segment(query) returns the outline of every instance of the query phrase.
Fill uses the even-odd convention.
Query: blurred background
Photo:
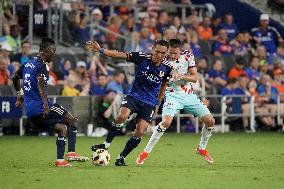
[[[135,65],[120,59],[114,59],[98,54],[88,53],[84,48],[85,41],[96,40],[102,47],[124,51],[142,51],[150,53],[154,40],[161,38],[165,39],[178,38],[183,42],[183,49],[191,51],[194,55],[200,77],[199,82],[194,85],[195,91],[209,108],[216,118],[216,132],[226,132],[230,131],[245,132],[268,131],[283,131],[284,101],[284,80],[283,76],[284,66],[284,45],[283,41],[284,33],[284,0],[132,0],[1,0],[0,11],[0,135],[52,135],[53,133],[41,132],[26,119],[25,110],[18,109],[14,106],[16,94],[12,86],[11,78],[15,72],[38,52],[38,47],[41,37],[49,36],[55,40],[57,45],[57,54],[55,60],[49,64],[50,70],[49,89],[48,94],[51,99],[63,106],[79,118],[79,134],[97,137],[106,134],[112,120],[116,117],[121,100],[131,87],[134,77]],[[171,128],[173,132],[197,133],[202,124],[192,116],[181,110]],[[126,123],[122,134],[130,134],[135,127],[135,114]],[[151,124],[152,125],[161,118],[158,114]]]

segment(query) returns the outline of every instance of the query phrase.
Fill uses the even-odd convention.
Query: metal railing
[[[246,116],[249,117],[250,127],[251,131],[254,132],[256,131],[256,117],[259,116],[277,116],[277,120],[279,124],[281,120],[284,112],[281,112],[280,105],[281,103],[280,99],[281,95],[277,95],[277,110],[275,114],[271,113],[256,113],[255,110],[255,98],[254,96],[240,95],[229,95],[225,96],[217,95],[206,95],[204,96],[200,96],[200,98],[205,98],[210,99],[214,98],[216,99],[220,99],[221,108],[221,112],[219,113],[212,113],[213,117],[217,118],[221,118],[221,133],[225,133],[225,122],[227,118],[232,117],[242,117]],[[235,113],[230,113],[226,111],[227,107],[227,103],[226,102],[228,98],[247,98],[249,99],[248,103],[250,104],[250,110],[249,114],[246,115],[242,113],[237,114]],[[181,132],[181,118],[194,118],[195,120],[195,133],[199,133],[199,118],[195,117],[191,114],[181,114],[179,111],[176,116],[176,132],[179,133]],[[24,136],[23,123],[23,119],[27,119],[25,115],[23,115],[20,120],[20,136]],[[53,98],[54,102],[56,102],[58,97],[63,98],[62,96],[53,96],[49,98]],[[155,115],[154,119],[160,118],[163,116],[159,115]],[[90,116],[90,120],[93,120],[92,116],[93,114],[91,111]],[[71,97],[67,97],[65,98],[69,98]],[[72,97],[75,98],[77,97]]]

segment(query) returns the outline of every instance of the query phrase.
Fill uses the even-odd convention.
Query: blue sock
[[[65,137],[62,137],[58,136],[56,141],[57,149],[57,159],[64,159],[64,155],[65,149],[66,141]]]
[[[120,158],[121,156],[125,158],[132,150],[136,148],[141,141],[141,138],[140,138],[133,136],[128,140],[128,141],[125,146],[125,147],[121,153],[120,154]]]
[[[75,126],[68,126],[67,128],[68,144],[68,152],[75,152],[76,139],[77,129]]]
[[[114,137],[118,135],[119,134],[121,130],[121,125],[123,124],[118,124],[114,122],[113,121],[108,134],[105,141],[108,143],[111,143],[113,141]]]

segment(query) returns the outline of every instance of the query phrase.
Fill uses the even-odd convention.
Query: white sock
[[[203,126],[201,133],[201,137],[199,145],[199,148],[204,150],[204,148],[205,150],[208,143],[210,137],[211,137],[213,129],[215,128],[213,127],[209,127]]]
[[[154,146],[160,139],[166,130],[166,128],[164,128],[161,124],[160,122],[155,128],[151,136],[151,137],[148,142],[146,148],[145,146],[144,152],[150,153],[152,150]]]
[[[62,162],[65,160],[63,159],[57,159],[57,161]]]
[[[104,142],[103,144],[104,144],[106,149],[108,149],[111,143]]]

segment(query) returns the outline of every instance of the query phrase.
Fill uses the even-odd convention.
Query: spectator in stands
[[[208,71],[209,79],[214,87],[213,89],[213,93],[215,93],[215,94],[223,87],[227,84],[227,79],[226,75],[222,70],[222,61],[218,59],[213,63],[213,65],[212,69]]]
[[[234,55],[239,55],[241,56],[250,54],[249,53],[251,48],[249,42],[246,38],[247,38],[244,33],[239,33],[235,39],[236,40],[232,40],[231,43],[233,47],[234,53]]]
[[[284,43],[282,43],[282,45],[281,43],[277,49],[276,56],[280,58],[281,58],[281,64],[284,64]]]
[[[283,40],[280,34],[276,28],[269,26],[269,15],[267,14],[261,14],[260,19],[260,23],[259,27],[253,28],[251,32],[252,32],[253,39],[255,40],[258,45],[263,45],[265,46],[267,51],[269,54],[273,54],[276,53],[277,48],[277,44],[283,42]]]
[[[168,40],[176,38],[176,34],[175,33],[172,29],[169,28],[164,31],[163,39]]]
[[[269,113],[275,114],[277,110],[277,96],[279,93],[277,89],[273,86],[272,85],[271,77],[268,75],[262,75],[260,79],[260,84],[257,90],[258,90],[259,95],[263,95],[261,98],[264,103],[264,107],[267,108]],[[270,125],[267,126],[274,127],[276,124],[274,118],[276,116],[270,116],[272,120]]]
[[[49,79],[47,83],[48,83],[48,85],[56,86],[57,85],[62,83],[63,82],[59,82],[58,79],[57,75],[54,73],[53,68],[53,62],[49,62],[51,63],[48,63],[49,69]]]
[[[261,45],[257,47],[256,52],[256,57],[257,55],[260,59],[260,65],[268,64],[272,64],[272,59],[268,57],[268,54],[266,50],[265,46]],[[271,70],[271,65],[270,68]],[[269,61],[271,62],[268,62]]]
[[[224,21],[220,26],[223,30],[224,28],[227,33],[229,41],[230,41],[236,37],[238,35],[239,31],[238,27],[237,26],[233,21],[233,15],[229,13],[225,15],[224,20]]]
[[[74,31],[75,36],[75,40],[80,44],[84,44],[86,41],[90,39],[90,29],[88,25],[88,17],[83,13],[81,13],[76,15],[76,25]]]
[[[207,61],[206,57],[202,57],[199,59],[197,59],[197,64],[196,64],[198,72],[199,72],[200,76],[204,78],[205,82],[205,89],[207,90],[211,88],[211,81],[209,79],[208,68]]]
[[[220,57],[222,55],[232,55],[232,47],[228,40],[227,34],[225,30],[224,29],[220,29],[218,33],[218,38],[213,45],[212,49],[214,57],[215,56]]]
[[[1,38],[1,42],[4,43],[5,43],[9,44],[12,49],[13,53],[20,53],[21,49],[21,44],[20,27],[17,25],[12,25],[10,28],[10,35],[7,35]]]
[[[222,96],[231,95],[240,95],[239,90],[236,90],[239,86],[238,80],[236,79],[228,79],[228,81],[225,87],[222,88],[221,93]],[[226,101],[227,107],[227,112],[230,113],[240,113],[242,112],[241,103],[241,98],[239,97],[228,97]]]
[[[8,66],[6,62],[5,61],[4,57],[0,54],[0,85],[7,85],[11,84],[10,75],[8,70]]]
[[[16,62],[20,64],[20,65],[24,65],[27,62],[32,58],[31,55],[31,43],[28,41],[24,41],[23,43],[22,41],[21,48],[22,49],[21,53],[18,53],[11,57],[11,62]]]
[[[222,20],[220,16],[216,15],[215,15],[212,17],[211,26],[213,34],[213,36],[216,36],[221,28],[221,26],[220,26],[222,22]]]
[[[198,43],[198,37],[196,33],[193,33],[191,36],[190,44],[191,50],[195,57],[198,58],[202,57],[202,51],[200,45]]]
[[[278,90],[279,94],[283,95],[282,97],[281,95],[281,102],[284,102],[284,89],[283,76],[283,71],[279,68],[273,71],[274,80],[272,86],[276,88]]]
[[[123,72],[121,71],[115,71],[113,74],[113,80],[110,81],[107,86],[107,90],[112,90],[116,92],[118,94],[124,94],[123,84],[124,82],[125,76]]]
[[[176,15],[173,19],[173,25],[170,26],[170,30],[171,29],[176,33],[174,34],[182,33],[186,33],[186,29],[185,28],[181,23],[181,21],[179,17],[177,16]]]
[[[67,59],[62,59],[60,62],[60,75],[62,76],[62,80],[65,80],[68,76],[71,71],[72,73],[72,68],[71,61]]]
[[[263,106],[262,99],[259,95],[257,91],[257,80],[253,79],[249,81],[247,91],[245,91],[246,95],[249,96],[254,96],[254,109],[255,113],[260,114],[266,114],[268,113],[268,109]],[[242,104],[243,120],[243,125],[247,132],[249,129],[248,130],[249,122],[249,117],[251,106],[249,99],[248,97],[247,103]],[[268,125],[274,121],[269,116],[261,115],[262,116],[258,116],[260,120],[264,125]]]
[[[130,41],[126,42],[124,47],[124,51],[128,52],[133,51],[137,51],[135,52],[140,51],[141,51],[142,47],[140,45],[140,33],[136,32],[134,34],[135,41],[134,43],[134,47],[132,47],[132,42]]]
[[[158,12],[160,11],[161,3],[162,3],[161,0],[148,0],[147,9],[147,11],[150,17],[152,17],[157,18],[158,16]]]
[[[113,111],[114,106],[113,103],[117,95],[115,91],[109,90],[108,90],[103,97],[98,103],[98,115],[96,119],[96,120],[98,127],[102,127],[108,130],[109,130],[110,127],[113,120],[114,120]]]
[[[78,61],[76,66],[75,73],[74,71],[70,72],[69,76],[70,75],[73,75],[75,79],[74,85],[76,89],[80,91],[87,90],[87,88],[90,88],[90,81],[88,73],[86,67],[87,69],[86,63],[83,61]],[[73,81],[73,78],[72,79]]]
[[[74,75],[71,74],[67,77],[66,82],[62,91],[62,96],[87,96],[89,93],[89,88],[86,84],[83,88],[81,92],[77,89],[75,88],[76,84],[76,79]]]
[[[236,79],[240,77],[242,75],[246,75],[246,73],[244,69],[244,65],[246,64],[246,60],[243,57],[239,56],[241,57],[236,57],[235,63],[233,67],[233,68],[230,69],[228,73],[228,78],[231,79]]]
[[[154,40],[158,39],[159,35],[159,31],[158,33],[156,26],[157,25],[157,21],[156,19],[152,17],[151,19],[150,17],[149,26],[149,30],[151,34],[151,39]]]
[[[99,8],[95,8],[92,12],[92,15],[93,23],[95,26],[106,27],[107,27],[107,23],[103,20],[103,16],[102,12]],[[96,41],[104,43],[106,40],[105,34],[100,30],[95,27],[96,28],[93,28],[94,41],[95,39]]]
[[[198,25],[197,31],[198,35],[201,40],[208,40],[213,38],[213,32],[211,26],[210,28],[211,22],[210,18],[209,16],[205,16],[203,19],[203,20],[199,26]]]
[[[96,83],[92,82],[91,85],[91,89],[90,91],[91,95],[97,95],[102,96],[100,95],[105,95],[107,91],[107,84],[108,80],[106,75],[100,74],[98,77],[97,81]]]
[[[259,65],[259,68],[260,76],[268,74],[268,75],[272,76],[271,70],[268,69],[268,64],[261,64],[263,65]]]
[[[8,67],[8,69],[10,77],[12,77],[15,71],[13,64],[11,64],[10,57],[9,59],[10,54],[12,51],[12,49],[10,45],[6,42],[4,44],[3,42],[0,46],[1,46],[0,49],[0,55],[2,56],[3,60],[6,64]]]
[[[90,64],[90,67],[88,71],[88,74],[92,83],[95,83],[97,79],[98,75],[102,74],[107,76],[108,74],[107,70],[102,64],[99,58],[95,55],[92,58],[92,60]]]
[[[157,31],[161,34],[163,34],[165,31],[167,27],[168,29],[168,16],[167,11],[163,10],[159,12],[158,15],[158,22],[156,26]]]
[[[115,33],[120,34],[120,26],[122,25],[122,21],[119,17],[115,16],[111,16],[109,19],[109,23],[108,30],[109,30]],[[120,50],[121,40],[117,40],[119,39],[118,36],[111,33],[110,32],[107,36],[107,42],[109,46],[109,48],[113,49],[117,49],[118,47]]]
[[[152,39],[151,41],[150,34],[148,28],[142,28],[140,34],[140,38],[139,45],[142,49],[143,52],[149,53],[151,52],[151,48],[153,45],[154,41]]]
[[[250,63],[250,67],[246,68],[246,75],[247,75],[249,79],[254,79],[259,80],[260,75],[259,68],[259,61],[260,61],[258,57],[257,56],[253,56],[251,59]]]

